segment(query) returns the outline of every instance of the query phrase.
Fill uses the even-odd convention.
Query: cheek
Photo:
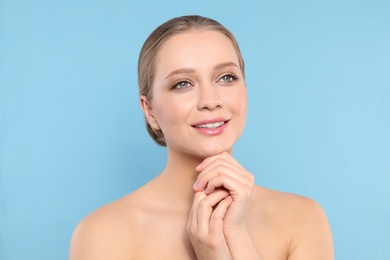
[[[248,104],[248,102],[247,95],[245,93],[245,101],[243,103],[243,109],[246,117],[247,112]]]
[[[239,88],[241,89],[237,89],[233,94],[232,92],[229,96],[229,103],[236,113],[243,114],[242,116],[246,116],[247,108],[247,95],[246,88]]]
[[[174,127],[179,125],[181,126],[186,123],[186,119],[190,110],[190,104],[181,100],[170,99],[166,99],[166,101],[157,103],[155,107],[155,115],[156,119],[163,131],[167,132]]]
[[[174,110],[164,109],[158,108],[158,107],[156,108],[155,117],[160,127],[162,128],[163,132],[165,132],[166,126],[173,125],[171,124],[175,123],[175,119]]]
[[[248,106],[246,90],[247,89],[238,91],[231,96],[235,97],[231,99],[230,102],[233,112],[235,115],[237,121],[237,127],[242,128],[240,131],[242,131],[245,126],[246,122],[247,112],[247,104]]]

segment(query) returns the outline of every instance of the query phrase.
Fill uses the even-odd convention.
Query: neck
[[[187,210],[192,205],[194,193],[193,186],[198,176],[198,172],[195,170],[196,166],[202,162],[203,158],[195,157],[187,154],[179,153],[168,149],[168,155],[166,167],[160,175],[159,178],[161,184],[164,188],[166,192],[167,199],[174,199],[175,203],[178,207]]]

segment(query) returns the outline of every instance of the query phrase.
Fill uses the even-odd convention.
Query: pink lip
[[[209,136],[214,136],[222,134],[228,126],[229,120],[228,120],[221,118],[216,118],[218,119],[214,119],[201,121],[191,126],[195,129],[195,130],[204,135]],[[220,127],[212,128],[197,128],[196,126],[204,124],[212,123],[216,123],[217,122],[223,122],[225,123],[219,126]]]
[[[216,118],[214,119],[210,119],[201,121],[192,125],[193,127],[197,127],[196,126],[210,123],[223,122],[228,123],[226,122],[230,121],[223,118]]]

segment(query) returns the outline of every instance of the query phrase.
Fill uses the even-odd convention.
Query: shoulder
[[[277,214],[280,215],[285,216],[290,219],[295,219],[298,221],[308,216],[312,217],[317,216],[322,218],[326,216],[322,208],[317,202],[310,198],[290,193],[282,192],[264,188],[256,185],[254,189],[254,204],[264,205],[268,213],[273,215],[277,212],[284,214]]]
[[[124,259],[128,257],[129,253],[135,246],[135,236],[133,227],[137,226],[139,216],[137,207],[132,202],[132,196],[129,195],[120,199],[98,209],[83,219],[76,227],[73,233],[71,242],[69,259],[74,260],[81,259],[85,260],[92,259]]]
[[[256,186],[255,205],[266,204],[264,211],[268,218],[278,225],[282,226],[290,240],[290,255],[289,259],[333,259],[333,242],[330,227],[325,213],[321,205],[312,199],[302,196],[289,193],[275,191]]]
[[[317,202],[310,198],[290,193],[282,192],[269,189],[261,187],[256,185],[254,188],[254,204],[264,205],[268,213],[272,214],[277,213],[273,211],[284,213],[279,215],[287,216],[289,218],[301,218],[307,214],[324,215],[322,208]]]

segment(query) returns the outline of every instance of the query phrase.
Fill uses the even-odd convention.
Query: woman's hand
[[[225,216],[226,212],[232,201],[232,199],[227,191],[222,189],[214,191],[212,194],[206,195],[205,192],[196,192],[187,226],[187,230],[198,260],[211,259],[232,259],[223,232],[223,217]]]
[[[187,227],[190,237],[192,243],[196,252],[198,259],[262,259],[253,244],[247,228],[247,219],[254,180],[254,176],[243,168],[229,153],[223,153],[205,159],[196,169],[199,173],[198,178],[194,185],[195,194],[194,201]]]
[[[225,152],[205,159],[196,169],[200,172],[197,180],[194,185],[195,192],[203,192],[207,195],[211,195],[217,189],[223,189],[227,191],[232,199],[232,201],[223,219],[224,232],[227,236],[229,232],[237,229],[246,230],[247,226],[247,218],[250,205],[251,194],[254,181],[254,176],[239,164],[230,154]]]

